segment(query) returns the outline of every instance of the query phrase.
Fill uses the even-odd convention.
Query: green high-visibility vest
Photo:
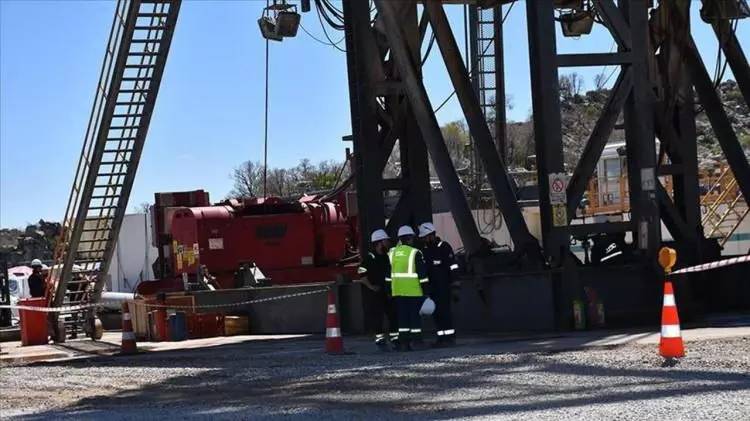
[[[407,245],[400,244],[389,251],[389,257],[391,265],[391,286],[392,296],[413,297],[422,297],[423,293],[415,263],[417,254],[421,252],[417,249]]]

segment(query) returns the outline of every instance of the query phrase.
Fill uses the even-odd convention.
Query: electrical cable
[[[342,52],[346,53],[346,50],[340,47],[332,40],[325,27],[323,20],[325,19],[328,23],[331,26],[335,29],[339,29],[337,25],[331,21],[325,14],[322,4],[320,0],[316,0],[316,9],[319,20],[325,36],[332,46]],[[340,28],[343,29],[343,24]]]
[[[718,40],[717,51],[717,57],[714,71],[713,82],[714,90],[718,89],[726,73],[728,65],[728,61],[725,57],[723,65],[721,63],[723,55],[722,44],[727,41],[719,36]],[[739,19],[734,19],[730,24],[731,36],[735,36]],[[695,111],[696,116],[704,112],[706,108],[701,105]]]
[[[426,51],[423,58],[422,57],[421,65],[424,66],[427,61],[429,57],[435,42],[436,38],[435,34],[433,33],[428,44]]]
[[[334,43],[330,43],[326,41],[324,41],[320,39],[307,30],[302,24],[300,24],[300,28],[311,38],[315,41],[322,44],[326,46],[335,47],[345,40],[345,37],[342,37],[338,42]]]
[[[613,69],[601,85],[602,89],[607,84],[614,74],[618,68],[618,66],[614,66]],[[613,41],[610,47],[609,51],[610,53],[614,51],[616,45],[616,41]],[[610,66],[608,65],[609,66],[605,66],[599,74],[603,77],[604,74]]]

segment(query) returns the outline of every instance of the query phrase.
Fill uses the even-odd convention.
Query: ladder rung
[[[112,130],[126,130],[137,129],[141,126],[137,125],[133,126],[128,126],[125,125],[121,126],[110,126],[109,129]],[[115,139],[109,138],[107,140],[113,140]],[[128,138],[124,138],[122,139],[126,139]],[[136,138],[131,138],[134,139]]]
[[[161,17],[165,18],[168,17],[168,14],[166,13],[138,13],[137,17]]]
[[[83,232],[107,232],[111,231],[111,229],[109,226],[93,229],[85,229],[81,231]]]
[[[121,105],[145,105],[145,102],[141,101],[126,101],[122,102],[116,102],[115,104],[116,106]]]
[[[107,141],[119,141],[132,140],[136,140],[136,137],[116,137],[114,138],[107,138]],[[113,129],[113,127],[110,127],[110,129]]]
[[[134,27],[135,30],[164,30],[166,27],[163,25],[155,26],[143,25],[139,25]]]
[[[155,64],[127,64],[126,63],[125,68],[151,68],[155,67]]]
[[[96,263],[101,262],[101,259],[94,259],[90,258],[86,259],[87,258],[83,258],[79,259],[75,259],[74,263],[76,264],[81,263]],[[85,273],[88,271],[83,271],[81,272]]]
[[[142,114],[113,114],[112,118],[126,118],[137,117],[141,117],[144,115]]]
[[[68,285],[73,284],[80,284],[92,282],[89,280],[80,280],[78,281],[70,281],[67,283]],[[80,291],[78,291],[74,293],[80,293]]]
[[[132,38],[131,43],[160,43],[164,40],[160,39],[133,39]]]
[[[150,56],[157,56],[160,54],[157,52],[129,52],[128,55],[131,56],[145,57]],[[136,29],[138,29],[137,26]]]
[[[82,250],[78,250],[77,253],[80,254],[89,254],[100,253],[106,251],[106,248],[102,248],[104,249],[96,249]]]
[[[114,216],[108,216],[106,217],[96,217],[86,218],[85,221],[93,221],[106,220],[110,220],[114,219]]]
[[[113,205],[111,206],[99,206],[89,207],[89,210],[95,210],[110,209],[114,209],[118,207],[117,205]]]
[[[146,93],[150,90],[148,89],[121,89],[117,92],[120,93]]]
[[[101,173],[97,174],[97,177],[117,176],[123,176],[127,175],[127,172],[117,172],[113,173]]]
[[[106,149],[105,148],[104,153],[124,153],[131,152],[134,150],[130,149]]]
[[[130,164],[130,161],[103,161],[99,164],[104,165],[125,165]]]
[[[149,80],[153,78],[145,76],[143,77],[124,77],[120,80],[125,81],[134,81]]]

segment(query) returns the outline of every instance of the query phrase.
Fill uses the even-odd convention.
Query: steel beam
[[[577,208],[588,186],[589,180],[593,174],[599,160],[625,103],[632,90],[632,71],[628,68],[624,68],[619,75],[611,91],[606,104],[586,144],[568,185],[567,191],[568,203],[568,219],[572,220],[576,213]]]
[[[579,54],[559,54],[557,57],[559,67],[575,67],[598,66],[623,65],[628,64],[632,61],[630,53],[626,51],[625,52],[603,53]]]
[[[465,248],[468,254],[474,254],[480,251],[482,247],[482,240],[472,216],[458,177],[454,168],[438,123],[425,88],[422,82],[413,56],[394,9],[394,3],[386,0],[374,0],[384,27],[384,31],[389,41],[391,53],[402,79],[415,118],[434,165],[444,191],[451,205],[451,211],[460,234]]]
[[[425,5],[434,32],[450,77],[468,124],[470,131],[483,163],[488,179],[503,215],[516,250],[535,254],[540,258],[538,243],[529,231],[524,219],[504,165],[498,154],[486,121],[481,109],[476,92],[473,88],[469,74],[461,58],[461,54],[442,5],[439,1],[426,1]]]
[[[618,6],[611,0],[594,0],[597,10],[604,21],[605,25],[610,31],[617,44],[624,50],[632,50],[632,37],[629,23],[623,18],[622,13],[618,10]]]
[[[401,150],[401,172],[410,206],[410,223],[415,226],[421,223],[432,221],[431,195],[428,151],[417,123],[413,118],[406,118],[405,123],[405,136],[401,137],[399,143]],[[425,32],[422,30],[416,4],[409,2],[399,2],[400,11],[401,21],[399,26],[402,30],[415,67],[414,69],[420,81],[422,80],[421,55],[421,47]],[[401,103],[397,101],[391,108],[398,109]],[[401,77],[394,68],[394,76]],[[428,19],[423,16],[421,20]],[[410,112],[412,108],[406,108]]]
[[[746,104],[750,104],[750,66],[746,57],[741,47],[740,43],[731,27],[731,22],[727,20],[717,20],[711,24],[719,40],[719,44],[723,51],[731,69],[735,79],[745,100]]]
[[[628,220],[623,222],[616,222],[594,223],[580,224],[570,225],[569,230],[572,236],[577,237],[585,236],[590,234],[613,233],[626,232],[633,229],[632,223]]]
[[[550,198],[549,174],[564,172],[563,152],[558,78],[553,0],[526,1],[527,10],[528,34],[530,53],[530,64],[533,106],[533,116],[537,162],[540,213],[541,219],[543,243],[545,255],[552,266],[560,266],[569,252],[569,237],[564,227],[555,227],[553,221],[553,210]]]
[[[674,203],[670,198],[667,192],[661,182],[657,182],[656,187],[656,194],[660,210],[660,214],[665,226],[676,242],[681,243],[685,242],[689,237],[690,230],[678,210]]]
[[[632,63],[631,67],[633,82],[633,88],[624,109],[631,218],[636,228],[635,239],[642,256],[646,261],[655,262],[656,253],[661,241],[661,227],[659,215],[659,208],[656,201],[656,149],[654,120],[655,100],[649,72],[649,58],[653,53],[650,47],[648,19],[648,0],[621,0],[618,4],[626,23],[630,26]]]
[[[501,6],[497,6],[493,12],[493,16],[495,31],[494,37],[495,73],[495,97],[496,101],[495,110],[495,139],[498,152],[502,161],[507,163],[507,125],[506,104],[507,98],[505,84],[504,40],[504,32],[503,11]]]
[[[368,0],[353,0],[342,3],[345,19],[345,28],[352,128],[353,147],[360,231],[360,248],[365,251],[369,245],[370,231],[383,227],[385,223],[382,189],[382,166],[379,160],[368,159],[368,157],[380,156],[384,154],[379,146],[378,131],[376,93],[373,88],[380,82],[385,81],[379,50],[374,38],[370,21],[370,9]]]
[[[706,70],[701,57],[691,37],[690,46],[685,53],[685,58],[695,89],[707,115],[726,158],[732,170],[734,176],[745,198],[750,197],[750,166],[733,128],[724,110],[723,105]]]

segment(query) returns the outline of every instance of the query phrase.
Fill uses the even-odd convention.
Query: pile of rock
[[[24,231],[17,229],[0,229],[0,259],[6,260],[11,267],[22,263],[27,263],[36,258],[46,261],[52,260],[56,242],[62,226],[58,223],[41,220],[37,224],[33,224],[26,227]]]

